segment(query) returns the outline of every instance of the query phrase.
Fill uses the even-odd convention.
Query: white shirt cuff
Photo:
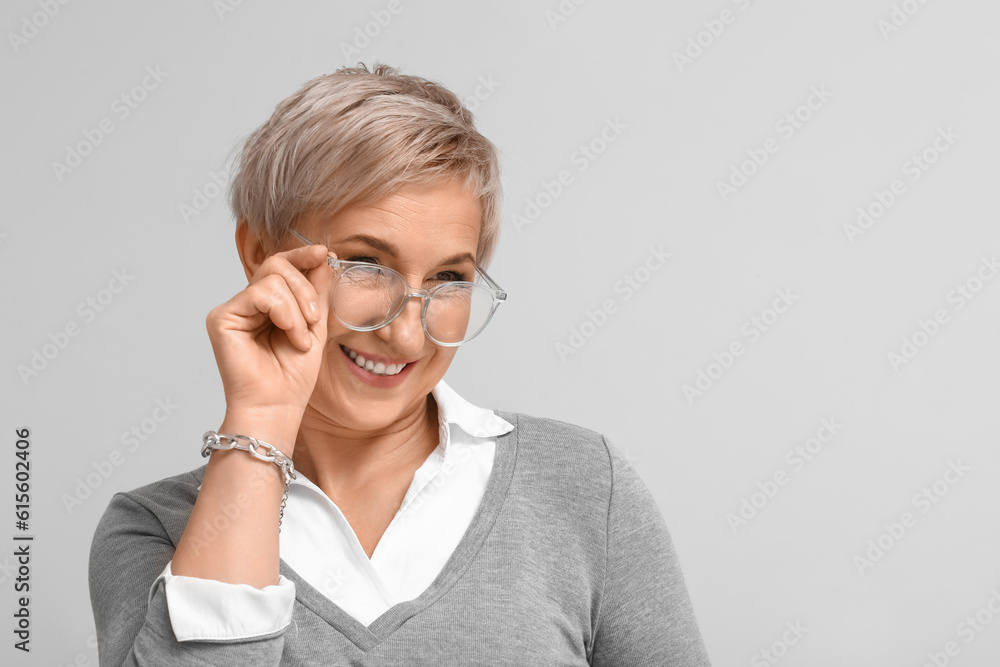
[[[295,584],[280,574],[278,584],[259,589],[247,584],[234,584],[213,580],[172,574],[169,562],[153,584],[150,595],[160,580],[164,580],[168,611],[173,631],[178,641],[200,641],[248,639],[276,633],[284,629],[291,621],[295,596]]]

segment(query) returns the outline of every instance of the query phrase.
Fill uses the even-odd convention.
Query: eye
[[[432,280],[444,282],[467,281],[467,275],[460,271],[441,271]]]
[[[346,259],[346,261],[357,262],[364,262],[373,264],[377,264],[379,263],[377,258],[369,256],[365,256],[352,256]]]

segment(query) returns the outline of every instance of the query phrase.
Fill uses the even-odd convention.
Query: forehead
[[[363,236],[382,239],[403,255],[425,256],[430,259],[437,255],[453,254],[460,249],[474,254],[480,234],[482,210],[479,198],[458,180],[435,185],[407,186],[371,204],[347,207],[328,219],[307,221],[319,239],[332,246],[341,243],[356,243],[347,239]]]

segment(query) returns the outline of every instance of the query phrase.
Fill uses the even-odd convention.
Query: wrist
[[[229,471],[231,477],[234,473],[234,469],[231,463],[221,463],[220,456],[224,457],[232,453],[233,448],[244,451],[265,462],[273,464],[279,468],[281,474],[284,487],[278,519],[279,533],[288,495],[289,484],[296,478],[292,459],[268,443],[242,434],[222,434],[212,431],[207,431],[203,437],[202,457],[207,457],[216,452],[215,461]],[[241,461],[245,465],[250,459],[234,459],[233,463]],[[206,479],[210,475],[206,468]],[[255,474],[259,474],[260,470],[256,469]],[[219,470],[218,465],[213,470]]]
[[[218,428],[218,433],[246,435],[269,444],[291,458],[303,412],[292,408],[227,408],[222,425]]]

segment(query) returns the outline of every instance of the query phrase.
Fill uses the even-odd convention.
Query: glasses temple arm
[[[501,300],[506,300],[507,295],[505,291],[494,281],[480,264],[476,263],[476,268],[486,281],[489,286],[495,291],[497,297]]]

